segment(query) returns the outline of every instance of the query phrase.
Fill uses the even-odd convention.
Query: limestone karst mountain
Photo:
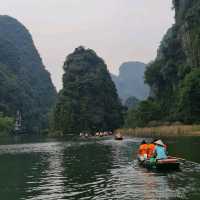
[[[47,114],[55,102],[56,98],[56,91],[52,83],[51,78],[49,72],[45,68],[43,64],[39,54],[34,44],[31,36],[29,32],[20,22],[13,18],[8,16],[1,15],[0,18],[0,112],[2,112],[6,115],[14,117],[19,109],[22,114],[23,120],[25,125],[27,129],[37,131],[43,128],[47,127]]]
[[[129,97],[133,96],[141,100],[145,99],[148,97],[149,93],[149,88],[144,82],[144,73],[146,68],[146,64],[139,62],[126,62],[121,65],[119,69],[119,75],[117,76],[112,74],[112,78],[115,83],[116,87],[117,87],[118,93],[123,102],[125,102]]]

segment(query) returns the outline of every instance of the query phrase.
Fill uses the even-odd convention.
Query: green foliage
[[[149,64],[145,72],[145,82],[149,84],[151,87],[155,85],[159,85],[158,86],[162,85],[163,80],[162,76],[161,71],[162,62],[160,61],[155,61],[153,64],[153,62]]]
[[[82,47],[78,47],[72,54],[70,54],[67,58],[64,65],[63,88],[59,95],[58,102],[55,109],[54,118],[55,130],[63,132],[64,134],[77,133],[87,131],[112,130],[121,126],[122,122],[122,107],[119,100],[114,84],[112,81],[106,66],[103,60],[97,56],[93,50],[87,49],[87,50]]]
[[[125,120],[124,127],[127,128],[134,128],[138,126],[137,115],[137,110],[133,108],[129,110],[128,111],[125,116]]]
[[[12,130],[14,126],[14,119],[10,117],[5,116],[4,117],[2,113],[0,113],[0,136],[2,135],[6,135],[10,133]]]
[[[140,101],[135,97],[132,96],[128,98],[125,102],[125,107],[129,108],[127,109],[132,109],[137,107]]]
[[[176,14],[176,23],[168,31],[161,43],[156,60],[149,64],[145,73],[145,82],[150,85],[151,89],[150,93],[152,100],[145,102],[141,102],[136,110],[129,111],[126,118],[126,126],[134,127],[137,126],[146,126],[152,121],[162,121],[160,122],[168,121],[171,123],[179,120],[188,123],[200,123],[199,117],[200,115],[200,72],[199,74],[200,59],[200,1],[196,0],[174,0],[173,3]]]
[[[137,109],[132,109],[128,111],[127,116],[125,122],[125,127],[129,127],[131,128],[147,126],[149,122],[154,121],[160,120],[161,116],[161,109],[159,104],[153,100],[151,99],[147,99],[149,100],[143,101],[138,105]]]
[[[178,108],[180,113],[180,118],[186,123],[199,123],[200,121],[200,69],[198,68],[194,69],[185,77],[185,78],[180,88],[179,104]]]

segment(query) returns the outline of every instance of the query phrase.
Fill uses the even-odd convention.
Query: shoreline
[[[158,137],[193,137],[195,136],[200,137],[200,125],[165,125],[161,126],[153,127],[135,128],[124,128],[118,129],[114,132],[119,132],[123,134],[124,136],[128,136],[139,137],[139,138],[144,137],[153,137],[151,138]]]

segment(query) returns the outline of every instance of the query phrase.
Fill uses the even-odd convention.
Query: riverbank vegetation
[[[9,134],[13,130],[14,124],[14,119],[10,117],[2,115],[4,114],[2,113],[0,113],[0,136],[4,136]]]
[[[200,125],[164,125],[160,126],[153,127],[135,128],[129,128],[119,129],[115,131],[123,134],[124,135],[136,137],[149,137],[154,138],[165,137],[169,137],[188,136],[200,136]]]

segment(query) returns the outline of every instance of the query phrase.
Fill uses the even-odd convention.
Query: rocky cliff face
[[[9,115],[15,116],[17,110],[21,110],[26,127],[32,130],[38,130],[47,126],[47,114],[49,110],[55,102],[56,96],[56,91],[52,83],[49,72],[46,71],[39,54],[34,44],[31,36],[27,29],[19,22],[15,19],[11,17],[7,16],[0,16],[0,72],[1,76],[0,80],[1,84],[0,95],[0,107],[1,111],[5,112]]]
[[[188,8],[192,6],[192,1],[194,0],[173,0],[173,2],[175,10],[175,14],[176,22],[181,21],[182,21],[183,17],[184,19],[185,13],[186,13]]]
[[[125,102],[127,98],[133,96],[141,100],[142,100],[148,97],[149,93],[149,88],[144,82],[144,73],[146,68],[146,64],[139,62],[126,62],[121,65],[119,69],[119,74],[118,76],[112,75],[112,78],[117,88],[118,93],[123,102]]]
[[[195,0],[178,0],[180,1],[175,1],[176,19],[176,25],[179,29],[178,36],[182,45],[183,50],[186,56],[186,60],[187,64],[193,67],[195,67],[200,66],[200,50],[199,43],[200,45],[199,39],[200,41],[199,31],[200,33],[199,27],[200,21],[199,16],[200,6],[200,2]]]
[[[200,1],[196,0],[174,0],[173,2],[175,10],[175,24],[169,29],[167,33],[164,37],[161,43],[156,60],[149,65],[145,74],[146,81],[151,87],[151,96],[159,102],[164,111],[165,115],[169,115],[175,112],[178,107],[177,103],[181,92],[181,87],[187,75],[196,68],[200,68],[200,5]]]

